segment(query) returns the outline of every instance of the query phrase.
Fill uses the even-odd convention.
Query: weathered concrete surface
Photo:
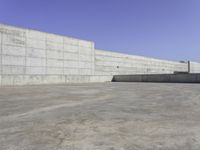
[[[3,75],[1,76],[0,77],[0,82],[1,86],[7,86],[26,85],[30,85],[49,84],[61,84],[80,83],[89,83],[94,82],[92,83],[99,82],[109,82],[112,80],[113,76],[104,76],[98,75],[100,76],[86,75]]]
[[[177,83],[200,83],[200,74],[196,73],[190,74],[181,73],[179,74],[159,74],[143,75],[145,74],[139,75],[114,75],[113,79],[111,80],[114,82],[160,82]]]
[[[105,83],[103,84],[88,84],[60,85],[13,87],[5,87],[0,89],[0,149],[5,150],[57,150],[61,149],[66,150],[200,150],[200,92],[200,84],[179,84],[147,83]]]
[[[200,63],[194,62],[189,61],[189,65],[188,63],[189,67],[188,65],[189,69],[189,72],[192,73],[200,73]]]
[[[174,73],[175,71],[182,72],[188,72],[188,63],[186,62],[180,62],[164,60],[151,58],[139,56],[130,55],[119,53],[109,51],[99,50],[95,50],[95,74],[98,75],[116,75],[137,74],[165,74]],[[198,68],[198,67],[199,66],[195,67]]]
[[[95,77],[98,76],[106,76],[130,74],[149,74],[168,73],[172,73],[176,71],[181,72],[188,72],[188,63],[164,60],[138,56],[130,55],[119,53],[100,50],[95,49],[95,43],[92,41],[83,40],[75,38],[69,37],[27,29],[21,28],[0,24],[0,86],[13,85],[46,84],[63,83],[61,84],[76,82],[76,83],[88,81],[100,82],[104,81],[102,77]],[[200,73],[200,63],[190,62],[191,73]],[[68,78],[67,82],[65,82],[65,78]],[[77,76],[74,78],[70,76]],[[72,82],[69,80],[73,78]]]

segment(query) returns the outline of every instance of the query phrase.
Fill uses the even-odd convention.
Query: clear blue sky
[[[0,23],[35,29],[43,31],[75,37],[83,39],[93,40],[96,44],[96,48],[131,54],[147,56],[157,58],[162,58],[172,60],[187,60],[200,61],[200,0],[0,0]]]

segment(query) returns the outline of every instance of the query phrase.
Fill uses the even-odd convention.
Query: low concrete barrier
[[[200,74],[152,74],[148,75],[117,75],[113,76],[113,77],[112,81],[115,82],[161,82],[178,83],[200,83]]]

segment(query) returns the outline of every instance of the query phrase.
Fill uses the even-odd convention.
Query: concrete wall
[[[0,25],[0,63],[1,61],[0,68],[1,72],[0,77],[1,81],[1,85],[41,84],[49,83],[82,82],[87,82],[94,81],[94,77],[90,77],[94,75],[94,42],[56,35],[32,30],[19,28],[5,25]],[[105,78],[107,81],[107,77],[98,77],[100,81]]]
[[[95,71],[96,75],[115,75],[134,74],[151,74],[174,73],[175,71],[184,72],[188,72],[188,65],[187,63],[183,63],[171,61],[162,60],[144,57],[138,56],[128,55],[119,53],[104,51],[100,50],[96,50],[95,53]]]
[[[0,24],[0,86],[9,85],[43,84],[60,83],[99,82],[111,81],[113,75],[122,74],[140,74],[163,73],[172,73],[175,71],[188,71],[188,67],[186,63],[182,63],[155,59],[137,56],[128,55],[99,50],[95,50],[94,42],[47,33]],[[200,67],[193,63],[192,64],[193,72],[198,72]]]
[[[191,62],[190,60],[189,65],[190,74],[191,73],[200,73],[200,63],[195,62]]]
[[[113,80],[111,81],[116,82],[159,82],[176,83],[200,83],[200,74],[198,73],[194,73],[190,74],[157,74],[135,75],[114,75]]]

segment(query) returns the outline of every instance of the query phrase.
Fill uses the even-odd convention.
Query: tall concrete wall
[[[175,71],[182,72],[188,72],[188,65],[187,63],[183,63],[171,61],[162,60],[144,57],[138,56],[128,55],[119,53],[104,51],[100,50],[96,50],[95,53],[95,71],[96,75],[116,75],[135,74],[157,74],[170,73],[174,73]]]
[[[200,73],[200,63],[194,62],[189,61],[189,72],[192,73]]]
[[[186,63],[182,63],[155,59],[137,56],[128,55],[99,50],[95,50],[94,42],[68,37],[32,30],[9,26],[0,24],[0,86],[9,85],[43,84],[60,83],[94,82],[111,81],[113,75],[124,74],[140,74],[163,73],[172,73],[175,71],[188,71],[188,67]],[[198,72],[198,65],[192,65],[193,71]]]
[[[56,35],[32,30],[19,28],[5,25],[0,25],[0,58],[1,62],[0,66],[1,72],[0,80],[1,85],[10,85],[33,84],[57,83],[74,82],[87,82],[94,81],[97,77],[90,77],[94,75],[94,42]],[[100,81],[103,79],[99,79]]]

